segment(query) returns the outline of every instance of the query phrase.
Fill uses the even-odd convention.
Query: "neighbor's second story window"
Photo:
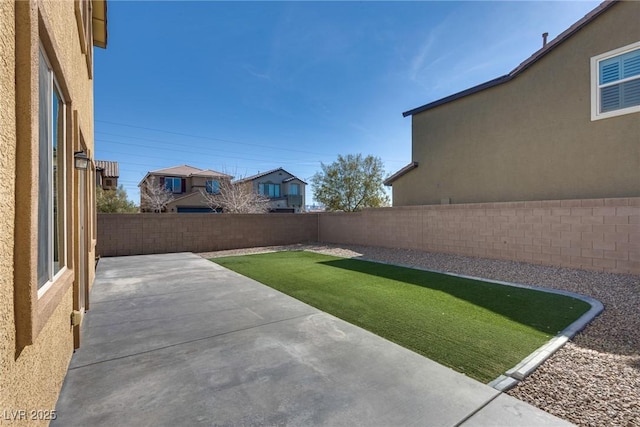
[[[166,177],[165,180],[165,188],[169,191],[173,193],[181,193],[182,191],[182,182],[181,178],[175,177]]]
[[[267,197],[273,198],[280,197],[280,184],[266,183],[259,183],[259,193],[262,195],[269,196]]]
[[[206,192],[210,194],[218,194],[220,191],[220,185],[219,181],[215,180],[207,180],[206,183]]]
[[[640,112],[640,41],[633,44],[592,58],[592,81],[594,82],[592,90],[592,120],[636,112]]]
[[[300,195],[300,184],[295,183],[289,185],[289,193],[292,195]]]

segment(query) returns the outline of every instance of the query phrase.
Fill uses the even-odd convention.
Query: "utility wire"
[[[94,142],[109,144],[125,145],[129,147],[152,148],[154,151],[159,150],[173,152],[179,151],[184,154],[190,154],[200,157],[198,158],[207,157],[219,158],[222,157],[253,161],[270,160],[274,162],[285,161],[295,162],[300,159],[283,158],[278,156],[273,156],[267,157],[263,156],[259,159],[246,157],[230,156],[226,154],[222,156],[219,155],[220,152],[236,154],[241,154],[234,151],[218,149],[219,148],[195,150],[192,146],[185,145],[177,148],[177,144],[159,142],[165,144],[171,144],[173,147],[160,147],[153,145],[123,142],[96,138]],[[102,151],[100,147],[97,150]],[[152,157],[146,155],[144,157]]]
[[[161,129],[139,126],[97,119],[94,121],[103,123],[126,127],[146,130],[163,133],[207,140],[224,142],[257,147],[283,150],[302,153],[320,155],[325,155],[329,156],[330,154],[306,151],[307,150],[301,150],[290,148],[284,148],[276,146],[271,146],[263,144],[259,144],[246,142],[236,141],[225,139],[209,137],[165,130]]]

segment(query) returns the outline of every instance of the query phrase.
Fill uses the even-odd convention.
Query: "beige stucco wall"
[[[222,181],[222,179],[218,177],[211,177],[194,176],[187,178],[187,192],[199,192],[200,190],[205,191],[206,189],[206,182],[209,180],[218,181]]]
[[[73,351],[74,339],[70,318],[73,307],[75,265],[73,252],[77,247],[75,216],[75,174],[72,161],[73,151],[80,147],[73,129],[79,129],[83,136],[89,156],[93,158],[93,93],[85,59],[81,52],[73,1],[40,0],[36,1],[0,1],[0,129],[0,201],[2,212],[0,219],[0,414],[23,411],[28,420],[17,420],[17,425],[48,424],[48,420],[32,420],[30,411],[53,410]],[[67,272],[62,274],[42,296],[38,299],[36,274],[37,256],[37,229],[38,65],[38,47],[41,41],[46,48],[64,97],[73,110],[67,114],[66,180],[67,242]],[[94,250],[91,245],[87,254],[89,284],[94,278]],[[0,424],[11,423],[3,417]],[[16,182],[21,184],[16,192]],[[43,25],[39,25],[39,15]]]
[[[73,350],[73,337],[70,326],[69,316],[72,310],[72,288],[69,287],[60,304],[40,332],[33,345],[27,346],[16,360],[13,350],[2,354],[2,369],[0,379],[0,411],[25,411],[27,419],[16,420],[15,424],[20,426],[35,425],[48,425],[49,421],[45,420],[29,419],[34,415],[32,411],[49,411],[54,410],[64,379]],[[9,341],[11,347],[15,347],[15,339]],[[6,420],[2,420],[8,424],[13,424]]]
[[[204,192],[206,188],[206,182],[207,178],[203,177],[188,177],[186,183],[186,192],[190,193],[191,192],[197,191],[199,192],[201,188]]]
[[[591,122],[590,58],[640,40],[640,2],[620,2],[557,47],[512,81],[415,115],[412,119],[412,161],[419,161],[419,166],[393,183],[393,206],[440,203],[441,199],[450,198],[453,203],[639,196],[640,189],[640,112]]]
[[[14,3],[2,1],[0,5],[0,42],[0,109],[0,176],[0,209],[2,213],[0,217],[0,410],[7,407],[8,399],[5,392],[9,386],[9,376],[14,369],[15,337],[13,291],[13,248],[14,240],[13,233],[15,210],[14,200],[16,131],[15,124],[15,88],[14,84],[15,72],[15,23],[14,19],[15,13]]]
[[[172,213],[176,213],[179,207],[208,207],[205,199],[199,189],[195,189],[195,191],[185,196],[185,194],[177,194],[178,197],[171,202],[167,204],[166,208],[166,212]]]

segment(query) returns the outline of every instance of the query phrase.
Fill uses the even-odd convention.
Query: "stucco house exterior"
[[[640,197],[640,1],[606,1],[504,76],[403,113],[412,119],[412,161],[384,182],[393,187],[393,206],[434,204],[632,197]]]
[[[305,194],[306,182],[297,177],[280,167],[275,169],[237,180],[233,183],[240,185],[250,185],[253,192],[270,198],[270,208],[271,212],[280,213],[299,213],[304,212],[305,204]]]
[[[96,185],[104,190],[114,190],[118,188],[119,168],[118,162],[114,161],[95,160],[96,176]]]
[[[87,1],[17,0],[0,2],[0,181],[0,202],[3,208],[0,223],[0,373],[0,410],[15,417],[18,424],[31,425],[31,410],[42,410],[38,415],[43,425],[50,419],[74,349],[81,344],[80,325],[84,310],[89,308],[89,291],[94,278],[96,237],[93,86],[93,46],[107,48],[107,6],[104,0]]]
[[[189,213],[212,212],[201,192],[216,194],[219,190],[221,181],[229,181],[234,177],[217,171],[202,169],[187,165],[182,165],[148,172],[139,184],[141,194],[140,205],[142,213],[151,211],[145,204],[143,194],[152,182],[164,188],[174,196],[173,200],[168,204],[163,212],[174,213]]]

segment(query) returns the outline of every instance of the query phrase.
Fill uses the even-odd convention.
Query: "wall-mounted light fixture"
[[[83,151],[76,151],[78,152],[74,152],[74,158],[75,168],[81,170],[86,170],[88,167],[89,160],[86,153]]]

